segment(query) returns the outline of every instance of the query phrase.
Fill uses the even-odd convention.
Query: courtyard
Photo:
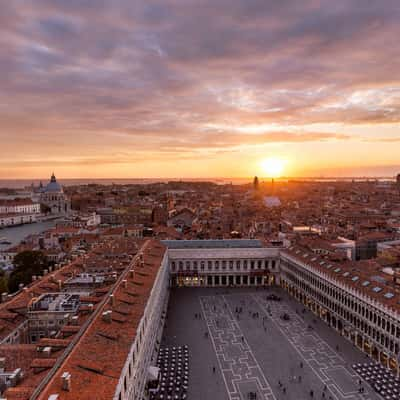
[[[353,364],[370,362],[366,355],[290,297],[280,288],[256,289],[177,288],[172,290],[170,300],[166,325],[163,336],[163,346],[188,346],[190,357],[190,367],[188,391],[188,400],[246,400],[250,399],[281,400],[317,399],[338,400],[364,400],[382,399],[357,374],[352,368]],[[268,299],[272,294],[279,297],[280,301]]]

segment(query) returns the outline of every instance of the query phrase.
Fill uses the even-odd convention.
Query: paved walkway
[[[301,313],[303,306],[290,298],[280,289],[257,290],[251,289],[230,289],[183,288],[173,290],[171,294],[167,325],[163,338],[164,345],[188,345],[191,356],[188,398],[192,400],[249,400],[248,394],[252,392],[257,394],[257,400],[375,400],[382,399],[364,382],[365,394],[358,393],[359,378],[351,368],[351,364],[366,361],[365,355],[319,319],[314,323],[315,317],[309,312]],[[266,301],[266,295],[273,292],[282,297],[282,302]],[[283,313],[289,314],[290,320],[286,322],[280,318]],[[340,352],[336,351],[336,345],[340,346]],[[243,310],[237,313],[238,308]]]
[[[322,383],[327,386],[329,399],[329,395],[336,399],[344,399],[353,400],[378,398],[373,393],[371,397],[371,389],[363,383],[364,391],[363,395],[359,393],[359,377],[339,354],[326,342],[318,335],[312,325],[308,325],[293,309],[283,302],[267,301],[265,295],[253,294],[252,296],[256,303],[261,306],[264,315],[270,315],[270,319],[304,361],[303,364],[309,366]],[[280,317],[285,313],[290,317],[290,321],[285,321]]]
[[[230,400],[236,400],[247,399],[248,393],[254,393],[257,399],[274,400],[276,399],[268,382],[245,338],[244,334],[236,320],[234,318],[223,296],[210,296],[201,298],[202,308],[209,331],[224,379]]]

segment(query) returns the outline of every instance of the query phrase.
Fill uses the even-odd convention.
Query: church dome
[[[53,172],[50,181],[45,188],[44,192],[49,193],[62,193],[63,191],[62,187],[61,186],[57,181],[55,176]]]

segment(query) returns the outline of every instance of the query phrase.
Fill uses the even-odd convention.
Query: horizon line
[[[255,174],[251,176],[235,177],[163,177],[146,177],[142,178],[138,177],[126,177],[122,178],[114,177],[109,178],[105,177],[76,177],[60,178],[60,180],[158,180],[162,181],[169,180],[183,180],[187,181],[192,179],[197,180],[237,180],[254,179],[254,177],[258,177],[260,179],[272,179],[277,180],[300,179],[368,179],[395,179],[398,174],[390,175],[361,175],[327,176],[323,175],[317,176],[278,176],[280,177],[264,176]],[[18,181],[41,180],[50,179],[47,177],[38,177],[32,178],[0,178],[0,181]]]

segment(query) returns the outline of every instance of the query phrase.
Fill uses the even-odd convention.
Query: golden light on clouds
[[[74,1],[27,0],[3,2],[0,14],[0,88],[0,178],[46,178],[53,170],[59,178],[176,178],[251,177],[255,174],[292,177],[347,176],[395,176],[400,170],[400,49],[397,39],[400,35],[398,1],[367,2],[360,8],[357,2],[320,0],[289,1],[281,2],[240,0],[229,3],[229,11],[224,1],[204,0],[201,7],[194,7],[191,1],[173,0],[100,2]]]

